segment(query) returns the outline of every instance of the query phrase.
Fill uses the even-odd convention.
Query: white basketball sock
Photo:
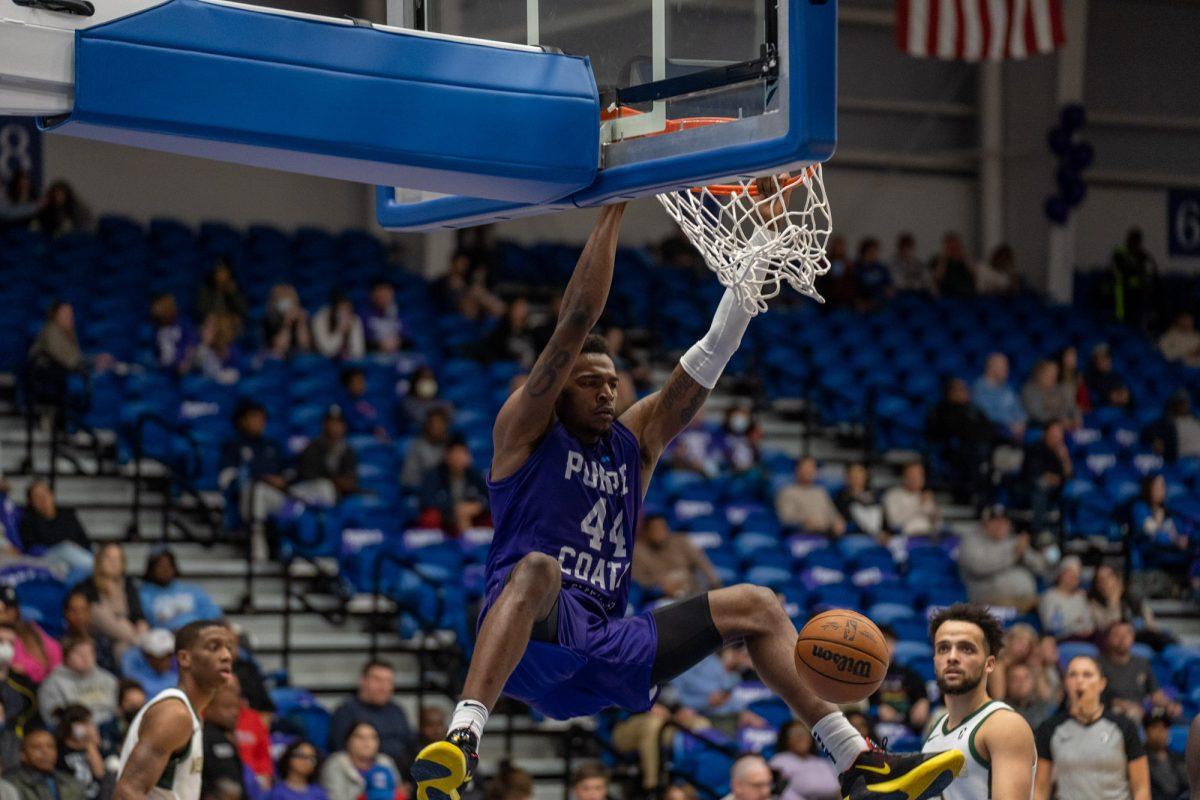
[[[822,746],[835,763],[837,771],[841,773],[849,769],[862,751],[869,749],[865,739],[848,721],[842,712],[831,713],[819,721],[812,729],[812,733],[818,744]]]
[[[478,741],[482,739],[483,729],[489,717],[489,711],[483,704],[473,700],[465,699],[458,703],[454,710],[449,726],[448,733],[464,727],[469,728],[475,735]]]

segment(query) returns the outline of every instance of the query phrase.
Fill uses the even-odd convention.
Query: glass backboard
[[[836,2],[819,0],[388,0],[388,23],[399,27],[538,47],[588,57],[595,77],[602,111],[597,133],[602,145],[598,180],[592,187],[564,200],[564,206],[597,204],[824,160],[832,154],[835,135]],[[485,221],[491,211],[498,219],[540,211],[509,203],[468,202],[426,193],[381,190],[380,222],[386,226],[413,228],[466,225]],[[703,118],[714,124],[678,125],[678,119]],[[455,207],[471,212],[454,218]]]

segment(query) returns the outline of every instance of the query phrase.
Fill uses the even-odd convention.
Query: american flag
[[[913,56],[968,61],[1019,59],[1032,55],[1052,52],[1064,43],[1061,0],[897,0],[897,41],[900,49]]]

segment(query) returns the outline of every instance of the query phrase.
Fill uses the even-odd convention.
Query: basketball
[[[795,659],[798,672],[819,697],[831,703],[840,704],[856,702],[866,699],[878,689],[887,671],[889,657],[882,632],[871,620],[859,613],[845,609],[834,609],[814,616],[800,631],[795,651]]]

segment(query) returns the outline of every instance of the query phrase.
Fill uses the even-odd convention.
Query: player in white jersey
[[[953,605],[934,614],[930,621],[930,634],[933,646],[935,674],[947,711],[936,719],[925,741],[923,753],[957,749],[965,755],[965,766],[959,776],[942,794],[942,800],[1032,800],[1037,757],[1033,732],[1023,718],[1006,704],[991,699],[986,692],[987,678],[994,670],[1004,634],[999,623],[983,605],[962,603]]]
[[[203,753],[200,715],[210,703],[216,691],[231,680],[233,662],[237,649],[236,636],[222,621],[201,620],[184,625],[175,636],[175,654],[179,675],[178,688],[163,691],[147,702],[132,722],[121,753],[114,800],[200,800]]]

